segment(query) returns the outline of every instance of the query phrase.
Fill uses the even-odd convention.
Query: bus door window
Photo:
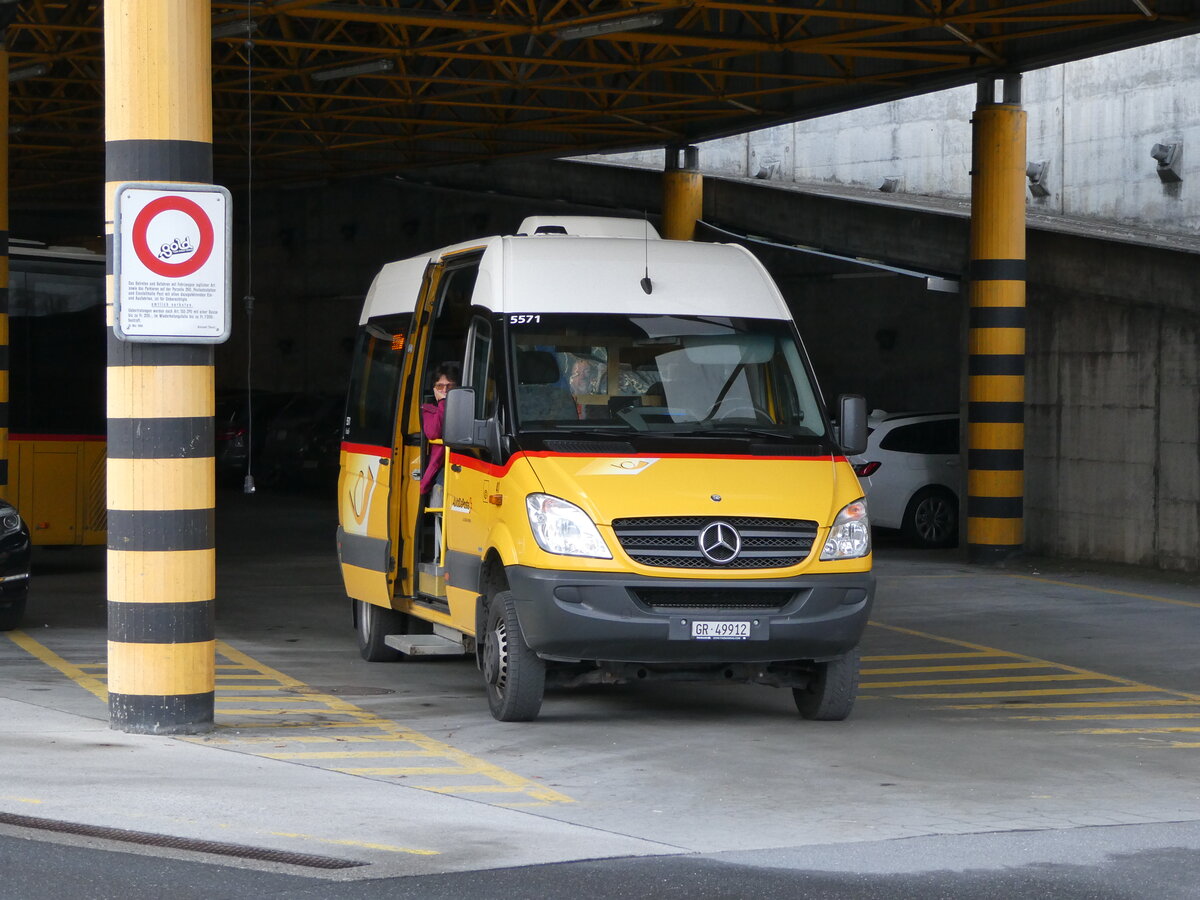
[[[455,387],[462,383],[462,366],[467,336],[471,322],[471,305],[480,259],[479,255],[473,254],[467,258],[446,260],[446,269],[437,286],[437,295],[432,308],[432,319],[422,357],[422,369],[417,382],[420,393],[420,419],[421,465],[419,487],[421,498],[417,520],[416,548],[418,571],[429,571],[435,578],[422,580],[422,593],[444,596],[444,589],[438,580],[441,557],[441,512],[445,496],[445,450],[438,444],[431,444],[429,440],[441,441],[439,409],[444,410],[444,392],[434,389],[438,385],[453,382]],[[439,423],[434,438],[429,429],[434,421]]]

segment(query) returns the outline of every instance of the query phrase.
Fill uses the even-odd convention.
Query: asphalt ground
[[[802,721],[787,691],[754,686],[652,683],[550,691],[536,723],[500,724],[490,718],[478,671],[464,658],[371,665],[359,659],[336,564],[332,496],[229,493],[218,497],[218,709],[213,733],[189,738],[128,735],[107,728],[104,555],[102,548],[37,551],[26,627],[0,637],[0,755],[8,775],[0,796],[0,897],[152,897],[174,883],[176,896],[566,896],[746,897],[757,896],[1043,896],[1086,897],[1195,896],[1200,870],[1200,687],[1194,650],[1200,629],[1200,580],[1197,576],[1028,559],[998,569],[968,566],[955,551],[915,551],[883,535],[877,545],[878,600],[864,643],[863,686],[853,717],[839,724]]]

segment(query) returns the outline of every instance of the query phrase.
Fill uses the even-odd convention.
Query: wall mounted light
[[[1172,143],[1156,143],[1153,147],[1150,154],[1157,162],[1156,170],[1162,183],[1177,183],[1183,181],[1181,173],[1182,142],[1174,142]]]
[[[1044,160],[1040,161],[1032,161],[1027,164],[1026,173],[1031,194],[1036,198],[1043,198],[1049,196],[1051,192],[1045,183],[1048,175],[1049,161]]]
[[[49,70],[49,66],[44,63],[38,63],[32,65],[11,69],[8,75],[8,79],[10,82],[17,82],[43,76],[47,74]]]
[[[393,59],[378,59],[359,63],[315,72],[310,75],[311,79],[316,82],[323,82],[360,75],[391,71],[395,65]]]
[[[631,31],[658,26],[664,22],[663,13],[645,13],[575,25],[568,25],[555,30],[553,33],[559,40],[568,41],[601,36],[615,33]]]

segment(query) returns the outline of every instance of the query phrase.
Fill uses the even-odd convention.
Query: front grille
[[[636,588],[632,591],[638,601],[655,611],[672,611],[682,609],[770,610],[775,611],[783,608],[794,598],[795,592],[789,589],[711,589],[689,588]]]
[[[648,517],[616,519],[611,525],[624,551],[634,561],[648,566],[695,569],[744,569],[783,568],[797,565],[809,555],[817,533],[817,522],[808,520],[743,517],[719,518],[713,517]],[[726,522],[737,530],[743,542],[739,553],[730,563],[718,564],[707,559],[700,550],[699,535],[705,527],[716,521]]]

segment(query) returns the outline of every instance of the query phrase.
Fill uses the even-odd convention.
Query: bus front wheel
[[[792,689],[797,708],[803,718],[813,720],[836,721],[844,720],[851,712],[856,697],[859,680],[860,651],[856,648],[843,656],[826,662],[818,663],[810,683],[804,687]]]
[[[545,663],[527,646],[521,631],[512,594],[508,591],[502,591],[494,595],[489,605],[483,649],[483,671],[490,710],[495,719],[506,722],[531,721],[537,717],[544,696],[545,676]]]

